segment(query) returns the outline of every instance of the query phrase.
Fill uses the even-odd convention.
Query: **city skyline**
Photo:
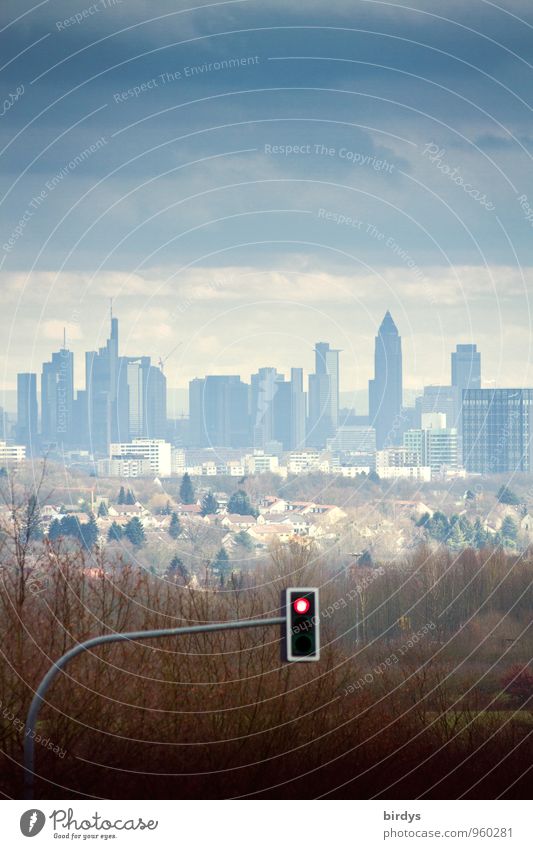
[[[66,325],[58,329],[56,349],[51,343],[46,349],[46,354],[36,369],[22,368],[5,381],[3,392],[11,402],[3,406],[14,412],[13,399],[17,386],[16,374],[35,373],[40,374],[43,362],[50,358],[55,350],[59,351],[64,348],[74,354],[73,385],[75,390],[81,389],[85,383],[87,365],[85,358],[87,351],[83,343],[84,337],[80,334],[75,338],[69,338]],[[355,358],[355,351],[344,350],[336,346],[330,336],[328,344],[332,351],[340,352],[341,356],[343,380],[337,389],[342,397],[354,393],[367,393],[368,383],[375,368],[375,348],[376,332],[367,327],[367,335],[366,339],[370,340],[370,353],[366,352],[370,363],[368,377],[362,376],[359,385],[347,385],[346,375],[350,373],[350,352]],[[190,372],[193,376],[187,380],[184,376],[181,383],[170,383],[167,376],[172,373],[172,359],[183,356],[180,350],[182,342],[173,343],[172,339],[168,340],[169,351],[160,344],[158,352],[153,343],[154,332],[150,335],[151,343],[151,351],[142,355],[148,356],[155,362],[163,363],[169,391],[187,391],[189,380],[202,375]],[[404,366],[405,378],[403,382],[404,393],[412,395],[426,386],[450,384],[450,356],[455,346],[481,348],[477,343],[453,340],[450,349],[445,352],[446,359],[442,371],[431,380],[418,384],[409,381],[410,370]],[[247,365],[238,370],[241,375],[251,376],[255,371],[265,368],[271,368],[281,374],[289,373],[293,365],[288,361],[274,366],[273,360],[278,359],[273,351],[264,360],[251,348],[247,357]],[[316,371],[317,354],[316,349],[317,342],[306,343],[298,351],[299,368],[309,375]],[[217,363],[217,374],[233,374],[230,364]],[[103,337],[94,343],[94,350],[105,348],[107,343]],[[134,336],[126,334],[124,343],[137,346],[132,340]],[[131,355],[123,352],[122,356],[133,359],[139,354]],[[37,393],[41,397],[42,387],[39,379]],[[486,365],[487,355],[484,351],[484,372],[487,372]],[[305,357],[309,363],[307,367],[300,364]],[[109,306],[104,315],[109,323]],[[126,323],[120,314],[121,327],[125,327]],[[401,339],[405,346],[406,336],[400,332]],[[516,380],[509,383],[510,387],[519,385]],[[103,330],[103,336],[109,335],[106,326]],[[494,384],[495,380],[490,378],[484,382]],[[256,366],[248,364],[255,360],[260,364]],[[363,347],[362,342],[357,351],[358,356]],[[403,353],[403,363],[408,358]],[[390,314],[388,307],[384,315]],[[376,326],[382,322],[379,318]],[[501,385],[507,385],[502,380]]]
[[[470,317],[463,307],[446,305],[450,289],[446,284],[439,288],[443,303],[428,307],[421,288],[408,302],[393,296],[376,308],[370,284],[360,293],[369,299],[362,309],[346,292],[346,287],[358,285],[347,277],[339,278],[328,292],[326,279],[313,281],[298,274],[295,289],[302,304],[296,305],[286,299],[292,275],[284,275],[267,291],[271,300],[245,303],[239,284],[249,289],[250,276],[232,277],[233,271],[225,276],[194,274],[182,300],[157,291],[157,280],[153,286],[133,280],[132,288],[156,289],[159,304],[147,303],[139,313],[124,296],[115,300],[125,330],[123,342],[124,355],[134,355],[140,350],[149,351],[154,361],[166,357],[178,342],[183,343],[165,364],[170,387],[185,388],[189,380],[204,373],[238,373],[252,352],[252,373],[267,362],[280,371],[298,358],[306,371],[312,371],[315,340],[327,338],[332,346],[343,350],[345,363],[342,391],[362,390],[372,372],[374,329],[389,308],[402,330],[405,368],[405,389],[414,391],[430,383],[440,384],[448,380],[449,354],[456,344],[476,342],[485,353],[485,379],[501,386],[533,385],[533,359],[530,353],[528,307],[509,320],[493,306],[486,320],[484,309],[477,313],[476,293],[469,291]],[[15,373],[36,370],[63,336],[64,325],[71,347],[76,353],[102,346],[107,331],[108,299],[114,288],[111,280],[107,293],[103,280],[84,304],[74,292],[71,278],[52,299],[54,318],[40,322],[40,311],[27,308],[17,313],[16,328],[5,327],[6,346],[0,357],[1,386],[10,392],[16,388]],[[502,273],[501,286],[508,285],[507,305],[515,296],[519,273],[515,272],[515,283]],[[15,296],[18,301],[23,280],[19,277],[4,292],[9,304]],[[75,367],[75,383],[83,381],[83,364],[78,357]],[[264,276],[254,276],[254,290],[265,284]],[[47,277],[36,287],[46,295]],[[9,310],[0,316],[0,324],[9,319]],[[206,321],[206,309],[212,317]],[[29,350],[26,339],[32,339]]]
[[[110,357],[110,345],[112,345],[111,357],[122,360],[123,365],[141,360],[156,360],[158,364],[157,368],[165,375],[168,391],[188,391],[188,385],[177,386],[168,385],[167,373],[169,356],[156,356],[152,353],[133,356],[118,352],[118,317],[113,317],[112,307],[111,313],[107,312],[107,321],[111,316],[111,331],[106,342],[91,352],[84,349],[81,338],[75,342],[70,340],[64,327],[56,351],[51,348],[44,360],[36,371],[23,370],[17,373],[12,381],[17,388],[17,376],[37,374],[36,393],[42,404],[43,390],[42,370],[45,365],[49,369],[59,368],[61,361],[58,357],[64,351],[72,355],[69,360],[69,381],[72,385],[70,391],[78,392],[87,387],[87,375],[104,356]],[[295,369],[310,377],[314,375],[326,374],[328,357],[335,357],[335,383],[333,409],[328,412],[334,426],[337,424],[338,412],[341,406],[346,406],[347,396],[357,393],[371,394],[372,375],[358,387],[345,387],[345,376],[349,371],[348,352],[335,347],[331,342],[314,342],[311,349],[315,367],[306,368],[300,364],[305,350],[309,356],[308,347],[304,346],[300,352],[298,365],[287,363],[281,366],[281,371],[275,366],[262,364],[255,370],[259,372],[270,370],[281,379]],[[444,382],[432,381],[408,390],[404,385],[402,373],[406,371],[402,364],[405,360],[402,349],[403,334],[399,333],[400,347],[400,395],[406,404],[405,395],[412,398],[417,391],[422,391],[425,387],[435,387],[447,385],[459,385],[454,382],[454,366],[460,350],[464,352],[473,349],[479,358],[480,354],[476,343],[455,343],[457,351],[447,351],[448,359]],[[373,364],[372,371],[375,375],[378,344],[384,325],[398,333],[396,325],[388,308],[378,328],[378,335],[372,335],[373,346]],[[239,376],[252,380],[254,372],[253,366],[248,365],[239,371]],[[217,374],[230,376],[229,370],[221,365]],[[480,368],[478,359],[478,381],[471,384],[474,389],[480,386]],[[6,410],[13,412],[15,408],[11,394],[11,404],[3,405]],[[182,344],[178,343],[171,348],[170,355]],[[3,394],[9,397],[13,390],[4,390]],[[383,351],[384,363],[387,368],[387,354]],[[468,383],[463,380],[462,386],[466,387]],[[193,380],[202,378],[195,374]],[[80,368],[84,369],[80,380]],[[253,356],[250,350],[249,362]],[[121,326],[125,325],[120,317]],[[490,385],[495,381],[489,380]],[[77,372],[78,379],[74,378]]]

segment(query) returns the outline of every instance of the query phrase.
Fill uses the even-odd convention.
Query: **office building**
[[[112,441],[129,436],[124,423],[125,411],[117,408],[117,397],[119,366],[119,358],[118,354],[119,336],[118,319],[111,317],[111,325],[110,336],[105,345],[97,351],[86,352],[86,404],[88,423],[87,432],[89,449],[93,454],[107,453],[109,445]]]
[[[8,468],[11,466],[16,465],[24,461],[26,457],[26,446],[9,444],[4,441],[0,441],[0,467],[4,468]]]
[[[401,431],[401,415],[403,393],[402,354],[401,338],[389,311],[387,311],[375,339],[374,370],[374,378],[369,381],[369,424],[376,430],[376,444],[378,449],[397,444]]]
[[[481,388],[481,355],[475,344],[456,344],[456,351],[451,353],[451,379],[452,385],[462,392],[465,389],[477,389]]]
[[[339,409],[339,350],[330,348],[329,343],[320,342],[315,344],[315,373],[309,376],[309,412],[307,432],[307,445],[311,447],[325,447],[327,439],[334,436],[338,425]]]
[[[303,368],[291,368],[291,379],[290,383],[291,405],[290,440],[289,450],[297,450],[305,447],[306,433],[307,396],[304,390],[303,377]]]
[[[481,355],[475,344],[457,344],[456,351],[451,354],[451,380],[454,393],[455,411],[455,418],[453,424],[458,430],[459,457],[462,458],[463,453],[462,442],[462,432],[463,428],[462,419],[462,394],[465,389],[481,389]]]
[[[37,385],[37,375],[34,373],[19,373],[17,376],[17,416],[16,437],[18,442],[26,447],[28,454],[35,453],[37,446],[38,422]]]
[[[407,447],[394,447],[376,451],[376,455],[375,470],[381,479],[405,479],[421,481],[427,481],[431,480],[431,470],[429,466],[420,464],[420,457],[418,451]]]
[[[441,413],[422,414],[422,427],[418,429],[411,429],[405,432],[403,438],[404,447],[416,455],[421,466],[430,466],[433,475],[443,472],[458,470],[458,456],[457,429],[446,427],[446,416]]]
[[[74,361],[73,354],[64,344],[63,348],[52,354],[51,361],[43,364],[41,380],[41,428],[42,442],[48,445],[62,446],[72,444],[73,440],[73,407],[74,399],[73,376]]]
[[[279,408],[283,406],[283,399],[277,399],[279,386],[284,383],[284,376],[272,367],[263,367],[251,376],[250,405],[250,423],[253,447],[264,448],[266,444],[275,438],[275,406]],[[286,415],[288,419],[287,410],[282,410]]]
[[[238,375],[210,375],[202,379],[195,379],[189,383],[190,447],[244,447],[250,445],[249,406],[249,385],[243,383]]]
[[[172,447],[170,443],[159,439],[152,439],[138,438],[126,443],[111,443],[109,449],[109,458],[97,461],[98,475],[114,477],[135,477],[146,476],[169,477],[172,472]]]
[[[418,416],[417,426],[421,427],[422,416],[429,414],[444,414],[446,418],[447,427],[456,427],[458,415],[458,396],[454,387],[445,385],[430,385],[424,387],[423,395],[417,398],[416,405]]]
[[[464,389],[462,395],[463,439],[463,464],[468,472],[484,474],[495,474],[532,471],[532,433],[533,389]]]

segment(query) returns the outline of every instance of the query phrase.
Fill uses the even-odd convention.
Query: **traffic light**
[[[320,656],[318,590],[317,588],[287,588],[285,597],[286,617],[286,660],[291,661],[318,661]]]

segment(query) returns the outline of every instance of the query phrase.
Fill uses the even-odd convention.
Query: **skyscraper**
[[[166,379],[160,368],[152,365],[150,356],[139,357],[119,357],[118,366],[116,413],[120,438],[124,442],[139,438],[166,439],[167,422],[166,417]]]
[[[241,381],[238,375],[209,375],[204,378],[191,381],[189,387],[190,438],[192,447],[244,447],[250,445],[249,408],[249,386]]]
[[[522,472],[529,472],[533,470],[532,453],[533,389],[464,389],[462,395],[463,425],[463,464],[468,472],[487,474]]]
[[[330,348],[329,343],[320,342],[315,344],[315,373],[309,376],[309,414],[307,434],[307,445],[314,447],[325,447],[328,438],[334,437],[338,425],[339,403],[339,350]]]
[[[306,409],[307,401],[303,386],[303,369],[299,368],[291,368],[291,416],[290,439],[290,449],[293,450],[305,447],[306,431]]]
[[[463,457],[463,432],[462,409],[462,395],[464,389],[481,389],[481,356],[475,344],[456,344],[456,351],[451,353],[451,372],[452,390],[454,394],[455,405],[453,426],[457,427],[458,433],[459,457]]]
[[[37,445],[38,421],[37,388],[37,377],[35,373],[19,373],[17,376],[17,424],[16,433],[18,442],[26,446],[28,453],[35,453]]]
[[[166,378],[161,368],[150,364],[145,374],[144,394],[145,396],[145,403],[144,407],[145,411],[144,432],[145,437],[152,439],[167,439],[167,383]]]
[[[451,379],[452,385],[460,391],[464,389],[476,389],[481,388],[481,354],[477,350],[477,345],[473,344],[456,344],[456,351],[451,353]]]
[[[41,429],[43,442],[54,444],[59,446],[72,444],[73,440],[72,424],[73,420],[73,403],[74,399],[73,378],[74,360],[72,352],[66,348],[65,342],[63,348],[52,354],[51,361],[43,364],[41,380]]]
[[[377,450],[397,444],[400,437],[400,415],[402,407],[403,391],[401,338],[389,311],[387,311],[381,324],[375,340],[374,379],[369,381],[369,424],[376,429],[376,440]]]
[[[278,388],[284,381],[284,375],[278,373],[274,367],[263,367],[251,376],[250,409],[250,421],[253,446],[257,448],[262,448],[274,439],[274,410]]]
[[[111,317],[111,332],[105,346],[96,351],[86,352],[86,398],[88,422],[88,434],[90,450],[94,453],[104,453],[107,457],[108,447],[111,441],[120,441],[120,429],[119,422],[121,413],[117,404],[118,372],[118,346],[119,338],[118,319]]]

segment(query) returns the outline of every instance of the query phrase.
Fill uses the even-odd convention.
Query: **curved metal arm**
[[[276,617],[253,620],[245,620],[196,626],[190,626],[159,630],[130,632],[104,635],[92,638],[76,645],[57,660],[42,679],[31,702],[26,721],[24,746],[25,794],[25,799],[33,799],[34,780],[35,740],[38,715],[46,693],[58,673],[65,667],[68,662],[81,653],[96,646],[113,642],[128,641],[227,630],[274,625],[281,625],[285,623],[285,617]]]

